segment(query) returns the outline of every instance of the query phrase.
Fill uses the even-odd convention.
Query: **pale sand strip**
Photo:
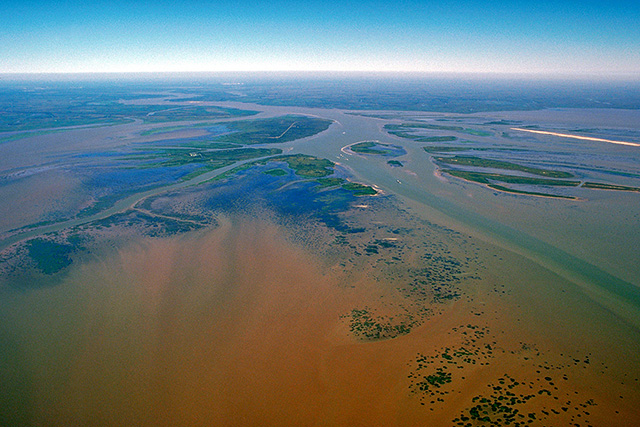
[[[549,135],[567,138],[571,138],[583,140],[602,142],[606,142],[616,144],[640,147],[640,143],[636,143],[623,141],[617,141],[605,139],[575,135],[558,133],[546,131],[540,131],[527,129],[517,128],[510,128],[513,130],[533,133],[540,134]]]

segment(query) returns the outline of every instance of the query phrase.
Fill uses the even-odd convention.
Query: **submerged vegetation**
[[[409,333],[414,325],[414,323],[411,318],[401,320],[397,320],[384,316],[374,316],[368,308],[363,309],[353,309],[350,314],[350,329],[353,334],[363,339],[372,340],[391,339]]]
[[[47,239],[41,238],[37,238],[28,241],[26,247],[30,258],[34,261],[35,265],[42,273],[50,275],[58,272],[71,265],[72,261],[70,256],[73,252],[73,246],[67,244],[63,244]]]

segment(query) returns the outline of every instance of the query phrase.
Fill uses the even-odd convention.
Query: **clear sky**
[[[0,1],[0,73],[55,72],[220,71],[389,71],[534,73],[640,77],[640,1],[561,1],[415,1],[411,0],[379,1],[351,0],[338,2],[311,0],[179,1],[94,0]]]

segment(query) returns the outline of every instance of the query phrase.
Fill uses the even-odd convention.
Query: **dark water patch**
[[[44,274],[54,274],[59,272],[72,264],[72,260],[71,255],[74,251],[73,246],[59,243],[51,240],[40,238],[30,240],[26,245],[28,254],[34,262],[36,267]]]

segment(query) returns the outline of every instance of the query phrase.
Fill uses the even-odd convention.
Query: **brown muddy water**
[[[242,425],[309,422],[322,416],[328,408],[343,411],[339,396],[350,391],[336,388],[337,373],[330,370],[330,356],[335,347],[334,330],[341,325],[340,317],[350,306],[335,278],[321,272],[317,259],[286,240],[277,226],[261,222],[234,224],[226,223],[216,230],[175,238],[142,240],[73,269],[63,283],[55,287],[21,293],[6,292],[2,309],[3,356],[9,371],[2,376],[12,384],[3,404],[13,408],[16,423],[43,425]],[[351,360],[340,360],[336,363],[350,365]]]
[[[578,416],[578,406],[593,398],[599,406],[589,407],[589,418],[623,426],[626,420],[637,417],[637,369],[629,369],[628,362],[638,360],[630,350],[638,332],[582,295],[575,286],[517,255],[489,247],[483,256],[489,274],[456,303],[444,306],[439,313],[407,335],[388,340],[364,341],[352,335],[343,316],[355,307],[393,306],[398,300],[393,287],[374,281],[371,268],[347,272],[327,267],[324,259],[291,242],[285,229],[266,221],[232,221],[215,229],[162,239],[143,238],[74,268],[58,286],[28,291],[2,291],[1,320],[3,384],[2,412],[10,425],[445,425],[500,376],[509,373],[537,393],[546,374],[557,382],[553,398],[575,401],[567,414],[554,419],[566,423]],[[495,354],[460,363],[454,371],[454,381],[443,398],[431,404],[411,390],[417,354],[436,354],[445,347],[483,349],[489,343]],[[547,410],[557,404],[550,396],[530,404],[530,410]],[[482,330],[476,341],[467,339],[476,327]],[[502,297],[495,288],[507,284],[508,294]],[[558,310],[557,298],[564,300],[565,310]],[[610,388],[599,387],[605,379]],[[590,357],[590,366],[581,361]]]

